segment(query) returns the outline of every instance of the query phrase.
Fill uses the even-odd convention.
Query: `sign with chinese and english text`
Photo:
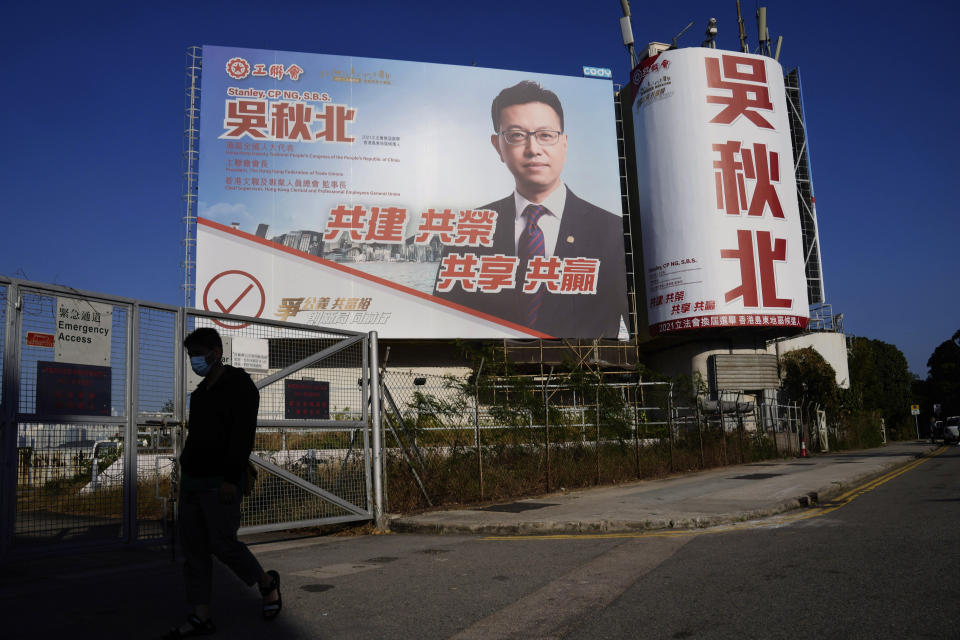
[[[809,317],[800,224],[782,69],[772,58],[703,48],[671,50],[645,60],[632,72],[632,111],[636,141],[638,196],[643,239],[644,271],[648,316],[651,334],[715,327],[805,327]]]
[[[204,46],[201,108],[196,280],[196,306],[212,311],[363,332],[373,330],[389,338],[617,337],[627,313],[620,192],[612,86],[610,81],[533,73],[328,55]],[[241,329],[236,322],[217,320],[221,330]]]
[[[112,305],[73,298],[57,297],[57,306],[55,354],[54,360],[59,363],[86,364],[109,367],[111,360],[112,328]]]

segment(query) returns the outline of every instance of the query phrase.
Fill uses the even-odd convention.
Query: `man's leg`
[[[244,544],[237,539],[237,531],[239,527],[241,510],[239,497],[228,504],[221,503],[216,491],[203,493],[202,504],[207,526],[207,546],[214,555],[234,572],[237,577],[249,586],[257,584],[265,574],[259,562]]]
[[[212,588],[212,561],[207,521],[202,504],[202,493],[181,496],[179,516],[179,530],[182,549],[184,556],[184,577],[187,603],[194,607],[209,607]]]

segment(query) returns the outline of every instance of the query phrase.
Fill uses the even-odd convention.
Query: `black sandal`
[[[191,625],[191,629],[185,632],[178,627],[172,628],[167,634],[163,636],[163,640],[175,640],[180,638],[184,638],[213,635],[217,631],[212,619],[202,620],[197,616],[192,614],[187,617],[187,622]]]
[[[262,615],[263,619],[269,621],[275,619],[279,614],[282,609],[282,601],[280,589],[280,577],[277,571],[270,570],[266,572],[271,578],[269,585],[259,587],[261,595],[264,597],[268,596],[272,591],[276,590],[277,594],[277,600],[269,602],[263,602],[262,607]]]

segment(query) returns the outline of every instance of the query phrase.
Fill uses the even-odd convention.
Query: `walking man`
[[[225,564],[248,586],[258,584],[262,599],[262,618],[272,621],[279,613],[282,606],[278,572],[265,572],[256,558],[237,537],[240,520],[242,492],[246,479],[249,456],[254,442],[260,393],[245,370],[222,364],[223,348],[220,336],[214,328],[199,328],[185,338],[184,345],[189,355],[192,369],[204,378],[191,395],[187,437],[180,459],[179,531],[184,558],[184,574],[187,602],[191,609],[185,625],[171,629],[165,638],[180,638],[214,634],[216,629],[210,614],[213,555]]]

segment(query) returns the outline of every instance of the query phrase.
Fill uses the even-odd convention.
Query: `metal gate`
[[[376,336],[273,321],[208,313],[55,286],[0,277],[0,555],[69,550],[85,546],[168,541],[174,529],[178,454],[184,440],[188,404],[188,364],[182,344],[184,334],[197,326],[216,326],[249,371],[262,392],[253,462],[262,472],[243,509],[242,533],[381,517],[380,474],[373,471],[379,455],[379,400],[376,361]],[[299,384],[328,390],[328,415],[313,410],[306,419],[297,416],[290,388]],[[64,345],[63,332],[89,347],[79,358]]]
[[[247,533],[373,519],[375,515],[372,446],[375,436],[370,427],[375,409],[379,413],[376,394],[371,393],[378,385],[370,379],[377,366],[371,359],[371,338],[366,334],[190,310],[185,313],[184,335],[199,326],[215,326],[225,339],[225,357],[248,371],[260,391],[258,426],[251,460],[258,470],[258,479],[243,505],[240,533]],[[189,400],[189,380],[185,379],[180,402],[187,408]],[[184,371],[189,370],[183,357]]]

